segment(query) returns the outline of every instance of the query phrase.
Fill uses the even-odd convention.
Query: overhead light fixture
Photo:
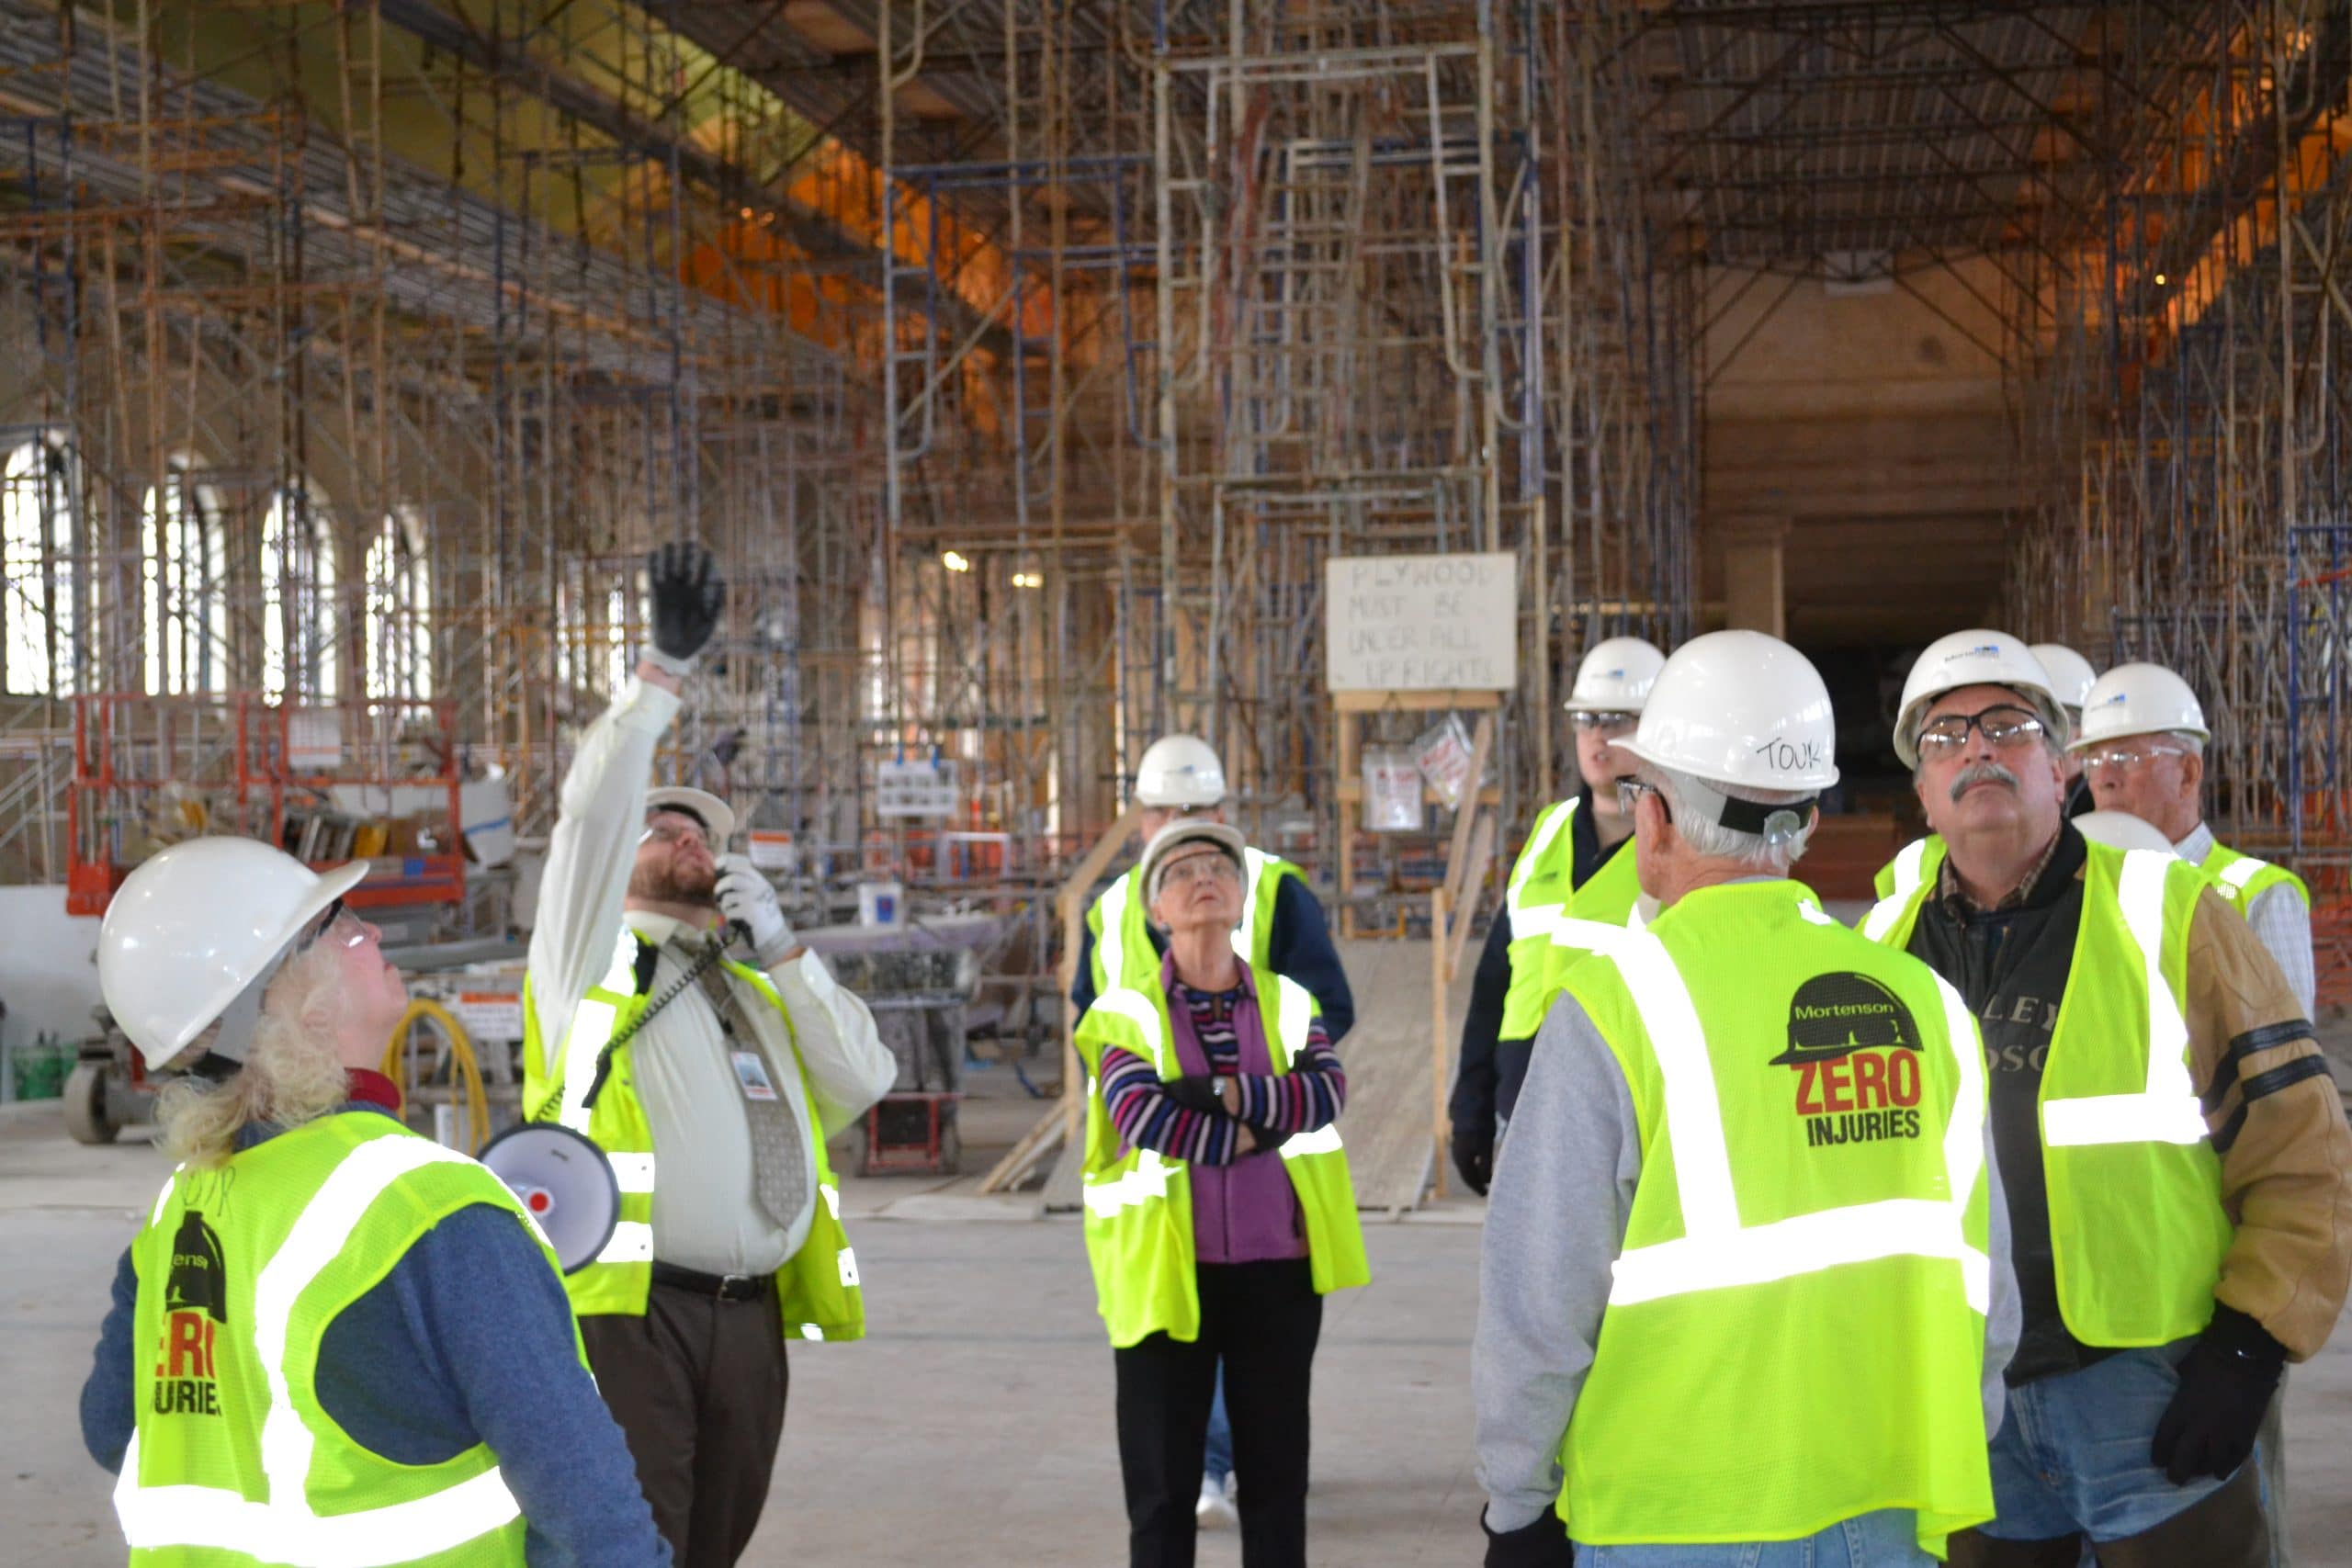
[[[752,207],[746,206],[740,209],[740,215],[742,220],[748,220],[753,218],[754,210]]]
[[[944,550],[941,559],[947,570],[957,572],[968,572],[971,569],[971,563],[967,558],[954,549]]]
[[[2156,273],[2154,279],[2154,283],[2157,287],[2165,287],[2167,282],[2167,275],[2161,273]]]
[[[1042,575],[1035,572],[1016,571],[1012,576],[1011,581],[1015,588],[1037,589],[1042,587]]]

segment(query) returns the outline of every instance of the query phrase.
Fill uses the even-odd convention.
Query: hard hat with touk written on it
[[[1728,630],[1695,637],[1666,660],[1649,695],[1634,738],[1616,744],[1636,758],[1711,784],[1803,795],[1836,784],[1835,714],[1826,686],[1809,660],[1779,638],[1750,630]],[[1710,790],[1712,799],[1691,802],[1723,826],[1783,842],[1801,834],[1815,801],[1809,797],[1770,806]]]

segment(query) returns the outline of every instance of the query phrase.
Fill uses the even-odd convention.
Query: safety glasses
[[[1997,705],[1973,715],[1947,714],[1931,720],[1920,729],[1917,746],[1922,758],[1947,758],[1957,754],[1965,747],[1971,729],[1978,731],[1996,750],[2020,747],[2045,734],[2044,721],[2028,709],[2012,705]]]
[[[299,953],[319,944],[340,948],[356,948],[367,941],[369,931],[365,922],[347,909],[343,899],[339,897],[328,906],[297,942],[295,951]]]

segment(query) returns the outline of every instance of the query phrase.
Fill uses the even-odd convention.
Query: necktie
[[[739,991],[729,972],[713,957],[701,968],[700,984],[719,1021],[747,1118],[753,1152],[753,1191],[761,1206],[778,1227],[788,1227],[808,1203],[809,1169],[803,1129],[781,1089],[783,1079],[778,1066],[763,1044],[761,1033],[744,1014]],[[764,1072],[764,1094],[755,1088],[754,1066]],[[718,936],[704,938],[710,948],[719,945]]]

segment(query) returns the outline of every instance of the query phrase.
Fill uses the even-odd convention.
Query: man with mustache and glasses
[[[1930,644],[1908,677],[1894,740],[1947,856],[1933,876],[1883,901],[1864,922],[1864,934],[1920,957],[1954,987],[1977,1016],[1987,1055],[1990,1111],[2025,1319],[2007,1373],[2008,1415],[1991,1445],[1996,1518],[1951,1540],[1951,1562],[1967,1568],[2073,1568],[2086,1538],[2103,1568],[2267,1568],[2274,1559],[2250,1453],[2284,1362],[2319,1350],[2343,1304],[2352,1265],[2352,1134],[2297,998],[2254,934],[2195,867],[2171,855],[2090,843],[2062,817],[2065,716],[2041,663],[2014,637],[1973,629]]]

